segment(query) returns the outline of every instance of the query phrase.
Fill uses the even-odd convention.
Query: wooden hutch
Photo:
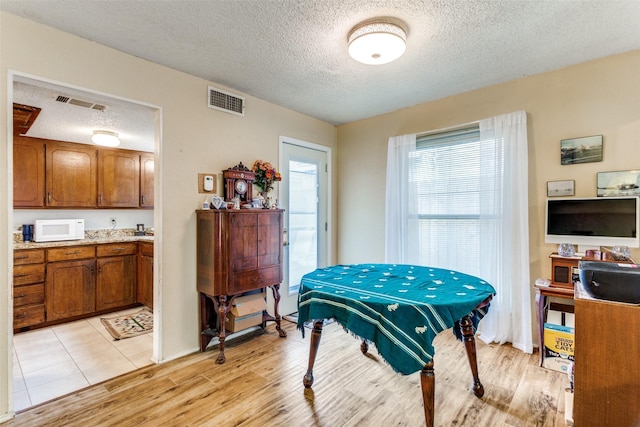
[[[224,342],[226,337],[225,322],[227,314],[231,309],[235,298],[242,294],[271,287],[274,298],[274,318],[263,312],[263,325],[270,320],[275,321],[280,337],[285,337],[286,333],[281,327],[278,305],[280,300],[279,287],[283,277],[282,268],[283,252],[282,248],[283,210],[277,209],[212,209],[197,211],[197,288],[200,300],[200,348],[202,352],[214,336],[219,336],[219,353],[216,363],[225,363]]]

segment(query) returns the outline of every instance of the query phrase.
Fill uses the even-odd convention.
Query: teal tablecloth
[[[482,279],[451,270],[409,265],[371,264],[339,265],[318,269],[302,277],[298,303],[298,327],[304,335],[304,324],[309,321],[329,318],[333,318],[351,333],[374,344],[382,357],[397,373],[410,374],[421,370],[434,356],[433,340],[438,333],[451,327],[466,315],[473,314],[476,322],[485,315],[488,307],[476,310],[479,304],[495,293],[495,289]]]

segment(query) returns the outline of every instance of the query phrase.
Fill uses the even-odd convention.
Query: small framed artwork
[[[603,172],[597,172],[597,197],[603,197],[628,196],[640,196],[640,169],[636,170]]]
[[[569,139],[565,139],[561,140],[561,164],[566,165],[595,162],[599,162],[603,160],[603,135],[594,135],[596,136],[591,136]]]
[[[547,197],[570,196],[574,196],[574,190],[575,180],[564,180],[562,181],[547,181]]]

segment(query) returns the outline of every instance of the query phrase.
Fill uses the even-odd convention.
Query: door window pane
[[[289,278],[289,294],[298,292],[301,278],[305,274],[317,269],[318,252],[317,254],[318,242],[318,166],[312,163],[290,160],[289,165],[290,176],[289,199]]]

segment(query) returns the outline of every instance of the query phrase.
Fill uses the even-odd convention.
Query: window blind
[[[420,260],[425,265],[454,269],[471,274],[478,274],[480,233],[481,227],[491,226],[481,214],[483,210],[483,203],[487,202],[483,197],[480,184],[487,156],[486,150],[493,146],[481,143],[479,128],[476,126],[463,129],[419,137],[416,142],[416,167],[415,176],[409,179],[415,179],[417,188]]]

